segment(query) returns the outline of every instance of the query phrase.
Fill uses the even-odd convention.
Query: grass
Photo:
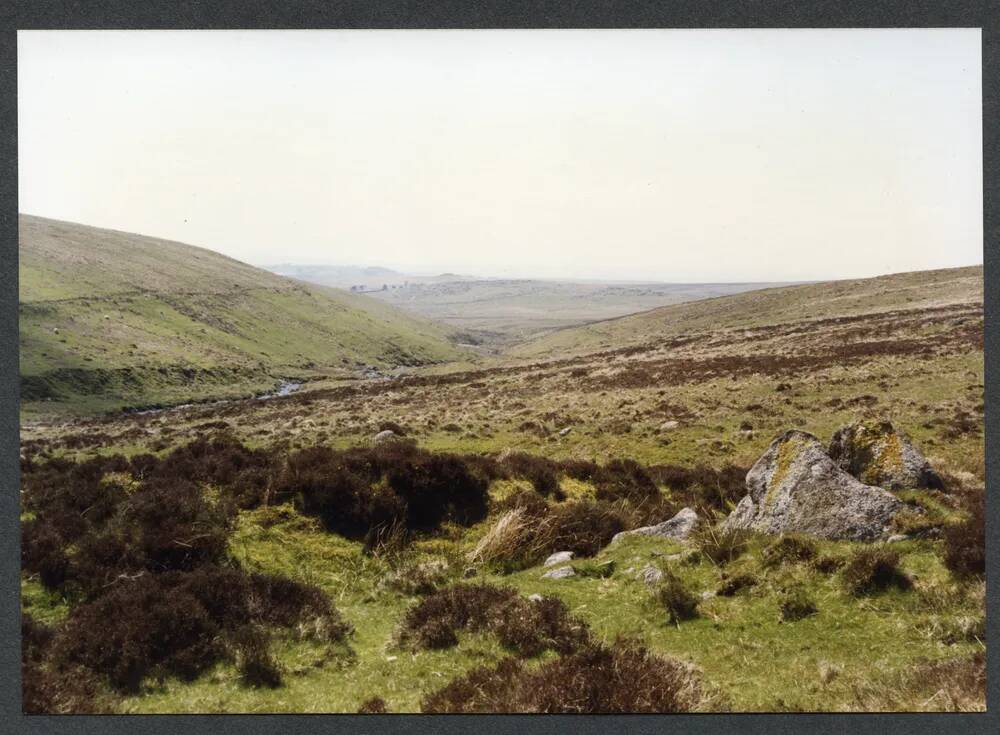
[[[628,571],[683,550],[678,542],[634,536],[602,552],[591,564],[615,563],[611,576],[585,575],[558,581],[541,579],[541,566],[508,575],[482,574],[476,580],[511,585],[522,594],[556,595],[589,624],[597,637],[608,642],[621,634],[636,637],[651,650],[695,663],[728,706],[738,711],[835,710],[854,708],[856,686],[872,686],[872,670],[888,677],[901,676],[919,662],[972,654],[980,645],[971,639],[946,644],[935,635],[943,630],[941,621],[977,614],[976,599],[960,594],[949,601],[946,614],[924,600],[952,583],[932,541],[906,542],[900,565],[917,581],[918,589],[908,592],[892,590],[860,602],[843,591],[838,576],[818,573],[803,564],[771,569],[760,566],[761,542],[732,565],[730,572],[754,570],[760,581],[751,591],[732,597],[712,597],[699,603],[700,616],[671,626],[647,586]],[[272,648],[287,672],[286,686],[275,690],[243,688],[235,668],[224,664],[192,684],[171,681],[143,696],[125,700],[124,709],[130,712],[284,712],[355,711],[369,698],[382,696],[391,712],[417,711],[421,697],[474,666],[494,664],[505,654],[490,635],[460,634],[458,647],[444,651],[402,650],[395,643],[396,629],[405,611],[416,600],[379,587],[379,579],[388,569],[385,562],[361,555],[360,544],[314,531],[305,520],[293,517],[264,531],[246,514],[232,540],[233,552],[252,568],[288,575],[321,586],[357,630],[349,643],[352,654],[327,660],[318,645],[279,639]],[[709,561],[671,566],[683,584],[698,594],[718,587],[719,571]],[[819,612],[792,623],[779,623],[778,605],[792,586],[815,600]],[[844,555],[861,545],[844,542],[819,542],[821,553]],[[436,550],[460,553],[470,541],[436,542]],[[820,677],[820,665],[839,667],[840,675],[827,684]]]
[[[257,325],[216,293],[166,306],[161,323],[157,299],[119,299],[117,341],[104,345],[94,338],[108,303],[73,306],[78,329],[55,335],[45,320],[64,306],[40,304],[21,313],[30,322],[27,376],[50,372],[53,365],[89,371],[119,363],[140,372],[152,365],[131,363],[123,336],[141,330],[168,363],[170,335],[195,329],[206,350],[188,355],[190,366],[216,370],[220,354],[240,355],[239,365],[270,381],[274,364],[316,378],[299,395],[268,401],[238,401],[150,415],[64,422],[66,405],[27,405],[33,419],[21,425],[24,452],[81,458],[96,454],[164,452],[223,421],[246,446],[345,447],[367,444],[385,421],[398,422],[424,449],[497,454],[507,449],[558,459],[608,460],[632,458],[644,464],[751,466],[775,436],[794,427],[828,440],[835,430],[857,420],[889,416],[926,454],[935,468],[980,484],[985,474],[981,425],[983,396],[981,272],[974,269],[847,284],[823,284],[684,305],[583,330],[563,330],[520,356],[417,368],[409,380],[355,381],[335,357],[343,353],[374,361],[396,338],[389,312],[359,311],[354,332],[285,335],[315,308],[310,290],[254,292],[255,303],[275,314],[275,326]],[[782,553],[785,563],[767,563],[765,549],[774,540],[752,536],[721,565],[675,541],[631,536],[587,559],[573,559],[578,575],[565,580],[545,580],[539,564],[510,573],[484,564],[469,581],[511,585],[522,595],[556,595],[605,643],[625,634],[656,652],[698,665],[714,694],[704,707],[751,711],[844,710],[891,707],[894,701],[919,710],[977,706],[977,699],[899,691],[929,666],[942,677],[952,664],[982,651],[984,600],[981,581],[958,579],[944,566],[944,542],[924,535],[890,545],[912,585],[855,597],[845,587],[845,566],[863,544],[817,541],[812,559]],[[236,666],[223,662],[192,684],[169,679],[121,703],[126,712],[352,712],[380,697],[390,712],[417,712],[422,698],[459,675],[507,656],[493,635],[459,632],[457,647],[439,651],[402,649],[396,641],[399,624],[419,596],[388,580],[423,561],[447,561],[446,583],[464,580],[469,555],[497,520],[500,510],[468,530],[446,526],[433,536],[418,537],[402,557],[364,555],[361,543],[325,533],[292,510],[243,512],[230,540],[231,553],[249,568],[319,585],[356,630],[345,646],[334,650],[278,632],[271,647],[286,685],[274,689],[245,687]],[[638,571],[649,565],[667,567],[698,600],[698,616],[672,623]],[[947,498],[923,491],[902,491],[899,496],[924,512],[903,518],[898,530],[913,531],[964,517]],[[25,578],[21,605],[41,621],[56,622],[68,612],[68,603]],[[66,279],[27,259],[34,301],[68,297]],[[183,400],[182,388],[141,377],[135,396]],[[794,593],[815,603],[816,613],[781,622],[781,604]],[[592,483],[560,477],[560,489],[570,501],[593,498]],[[530,487],[526,480],[498,480],[489,489],[494,504]],[[305,343],[319,340],[332,357],[328,365],[304,368]],[[734,595],[714,595],[724,577],[757,580]],[[832,350],[884,343],[890,348],[856,359]],[[794,324],[799,319],[865,313],[860,321]],[[786,368],[752,360],[806,356],[815,362]],[[636,344],[635,353],[582,354],[608,341],[607,348]],[[217,387],[239,393],[259,378],[249,374]],[[97,396],[75,404],[83,411],[111,407],[114,401]],[[955,416],[972,416],[971,430],[953,431]],[[100,300],[111,296],[85,274]],[[889,314],[893,309],[919,308],[913,316]],[[217,308],[218,323],[198,321]],[[673,344],[671,335],[683,334],[693,341]],[[409,359],[389,349],[385,360]],[[552,659],[545,653],[529,667]]]

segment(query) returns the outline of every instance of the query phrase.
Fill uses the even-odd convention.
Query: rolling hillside
[[[269,390],[283,378],[308,376],[311,371],[350,371],[369,365],[384,368],[425,364],[460,358],[462,351],[450,342],[448,331],[373,299],[277,276],[205,249],[137,235],[22,215],[19,220],[20,352],[23,409],[29,412],[49,408],[78,412],[240,395]]]
[[[597,350],[622,348],[678,335],[705,332],[721,328],[750,328],[801,321],[967,304],[983,304],[983,270],[981,265],[962,268],[896,274],[867,279],[835,281],[773,288],[661,307],[640,313],[553,332],[511,348],[508,353],[514,357],[536,358],[551,355],[580,354]]]

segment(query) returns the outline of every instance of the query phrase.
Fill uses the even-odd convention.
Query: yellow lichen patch
[[[898,434],[892,433],[880,437],[872,446],[872,461],[862,477],[863,481],[869,484],[874,484],[881,481],[885,474],[894,470],[902,465],[902,443]]]
[[[804,446],[804,441],[792,437],[780,445],[775,468],[770,481],[768,491],[764,503],[765,507],[770,506],[773,502],[779,487],[787,475],[792,463]]]

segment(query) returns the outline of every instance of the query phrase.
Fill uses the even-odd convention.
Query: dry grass
[[[519,568],[529,566],[537,562],[551,545],[553,528],[551,523],[540,522],[523,507],[519,506],[501,515],[467,556],[470,563],[503,568]]]
[[[861,711],[931,711],[964,712],[985,710],[986,667],[985,649],[966,657],[917,664],[901,675],[877,682],[861,682],[853,685],[856,710]]]

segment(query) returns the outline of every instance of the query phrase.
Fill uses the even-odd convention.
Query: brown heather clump
[[[546,531],[552,551],[570,550],[577,556],[592,556],[608,544],[615,535],[627,527],[621,513],[608,503],[599,501],[581,500],[560,504],[552,509],[547,521],[549,527]]]
[[[804,536],[793,534],[781,536],[763,549],[762,556],[762,562],[767,568],[789,563],[806,562],[813,560],[817,554],[817,547],[815,542]]]
[[[708,523],[699,525],[691,534],[691,540],[700,553],[719,566],[730,563],[747,551],[753,534],[748,530],[736,528],[728,528]]]
[[[487,513],[489,477],[482,472],[479,463],[468,463],[460,455],[426,452],[409,443],[397,441],[373,449],[363,448],[340,451],[324,447],[313,447],[289,454],[286,468],[276,486],[276,496],[296,499],[303,513],[319,517],[328,530],[352,538],[363,539],[375,530],[401,523],[407,530],[432,530],[447,520],[465,525],[481,520]]]
[[[813,598],[803,589],[797,587],[785,593],[779,601],[780,618],[782,622],[792,622],[800,620],[815,614],[819,611]]]
[[[146,574],[119,582],[99,598],[75,607],[52,645],[54,661],[63,666],[80,666],[104,676],[115,690],[137,692],[148,675],[170,674],[190,681],[217,661],[229,655],[223,640],[234,636],[235,649],[247,664],[247,678],[256,683],[266,683],[266,643],[247,632],[248,626],[265,625],[292,628],[304,636],[323,641],[343,641],[351,630],[319,588],[269,575],[248,575],[239,569],[205,566],[191,572],[174,572],[156,575]]]
[[[985,574],[985,492],[980,490],[968,493],[963,504],[968,515],[966,519],[954,524],[946,525],[943,532],[945,555],[945,563],[955,576],[966,577]]]
[[[873,594],[894,587],[903,590],[912,588],[912,581],[899,568],[899,552],[880,546],[874,546],[858,550],[847,563],[842,572],[842,577],[845,588],[851,594],[857,596]]]
[[[512,589],[483,584],[453,586],[428,596],[407,611],[399,635],[401,643],[429,649],[448,648],[457,644],[457,631],[488,632],[496,635],[502,645],[522,656],[531,657],[549,649],[564,653],[575,650],[590,638],[584,622],[570,616],[566,607],[558,598],[544,597],[540,602],[532,602],[520,596]]]
[[[536,669],[530,669],[517,659],[507,658],[492,667],[478,667],[425,698],[421,711],[428,713],[669,713],[692,711],[701,699],[700,678],[693,668],[675,659],[655,655],[638,645],[618,640],[612,645],[590,644],[575,652],[545,663]]]
[[[500,464],[501,468],[510,476],[525,479],[531,482],[533,489],[541,496],[562,499],[563,495],[559,487],[558,475],[559,465],[555,462],[546,458],[518,452],[509,454]]]
[[[725,597],[730,597],[735,595],[758,584],[759,580],[753,573],[739,573],[732,575],[728,575],[723,573],[716,594]]]
[[[624,500],[635,504],[660,496],[660,491],[644,467],[632,459],[616,459],[609,462],[601,468],[593,479],[596,489],[596,499],[603,501],[615,501]]]
[[[358,711],[359,714],[383,714],[388,713],[387,704],[381,697],[373,697],[363,702]]]
[[[675,625],[682,621],[698,617],[698,610],[699,598],[686,587],[681,579],[668,569],[664,574],[654,593],[656,600],[663,608],[667,614],[668,622]]]
[[[654,465],[647,468],[648,473],[656,483],[669,488],[673,500],[681,507],[685,506],[694,508],[700,515],[709,516],[712,511],[724,512],[728,510],[730,503],[734,504],[740,500],[746,492],[745,481],[748,468],[727,464],[720,469],[699,465],[690,468],[677,465]]]
[[[268,636],[261,628],[254,626],[247,626],[238,630],[230,637],[235,651],[235,661],[243,684],[250,687],[278,688],[282,683],[281,669],[270,653]]]

